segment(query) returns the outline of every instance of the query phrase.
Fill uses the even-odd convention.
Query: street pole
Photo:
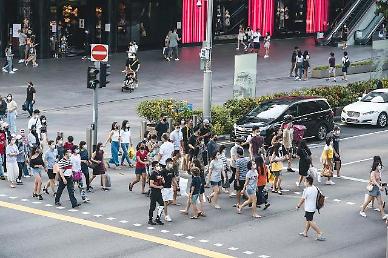
[[[212,50],[212,30],[213,8],[213,0],[207,0],[208,5],[207,6],[207,15],[206,38],[206,43],[204,47],[207,49],[208,53],[207,58],[205,64],[204,74],[203,87],[203,119],[211,120],[211,110],[212,88],[212,72],[211,68]]]
[[[93,131],[93,152],[96,150],[97,142],[98,122],[98,85],[95,86],[93,90]],[[100,62],[95,62],[95,66],[99,71],[100,67]],[[100,77],[100,72],[99,75]]]

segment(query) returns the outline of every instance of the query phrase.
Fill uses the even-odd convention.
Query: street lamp
[[[203,91],[203,119],[207,119],[211,122],[211,110],[212,88],[212,73],[211,69],[212,47],[212,27],[213,5],[213,0],[207,0],[207,17],[206,34],[206,38],[201,51],[201,57],[205,63],[204,68]],[[201,0],[198,0],[196,6],[201,7],[202,5]]]

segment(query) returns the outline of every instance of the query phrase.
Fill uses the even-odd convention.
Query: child
[[[263,158],[261,156],[257,157],[256,157],[255,161],[257,168],[258,175],[257,186],[257,207],[261,207],[258,205],[265,204],[264,209],[265,211],[270,205],[266,197],[266,193],[265,187],[267,183],[268,179],[268,169],[264,162]]]
[[[193,176],[192,182],[191,182],[189,198],[192,207],[193,213],[193,217],[192,215],[191,219],[198,219],[199,215],[199,213],[197,207],[197,203],[200,193],[201,183],[201,179],[199,176],[200,172],[199,168],[195,167],[193,167],[190,171]]]
[[[153,161],[152,164],[153,172],[151,173],[150,180],[150,198],[149,219],[148,224],[153,225],[159,224],[160,225],[164,225],[164,224],[161,220],[161,215],[163,212],[164,208],[164,204],[162,196],[161,189],[162,189],[164,184],[164,180],[161,174],[160,175],[161,168],[158,161]],[[153,220],[153,213],[156,207],[156,203],[160,204],[157,210],[157,216],[155,222]]]
[[[334,53],[332,51],[330,54],[329,60],[328,58],[329,64],[329,78],[326,79],[326,81],[329,81],[331,77],[332,74],[333,76],[333,81],[336,82],[336,76],[335,69],[336,71],[335,64],[336,62]]]
[[[249,161],[247,165],[248,171],[245,182],[242,192],[246,193],[247,197],[248,195],[248,200],[247,200],[241,205],[237,205],[237,212],[240,214],[243,207],[244,207],[250,204],[252,205],[252,217],[255,218],[261,218],[261,216],[256,213],[256,205],[257,201],[256,194],[257,188],[258,174],[256,169],[256,165],[250,161]]]

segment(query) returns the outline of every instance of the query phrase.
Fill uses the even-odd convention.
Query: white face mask
[[[382,166],[380,165],[378,165],[377,168],[380,172],[382,170]]]
[[[87,145],[85,145],[84,144],[83,149],[87,149]]]
[[[58,142],[58,145],[62,145],[63,143],[62,139],[61,141],[60,139]]]
[[[173,164],[170,163],[166,166],[168,169],[172,169],[173,168]]]
[[[77,154],[81,151],[78,149],[76,149],[75,152]]]
[[[55,149],[55,145],[53,144],[49,147],[53,150]]]
[[[7,100],[10,101],[13,99],[11,97],[7,97]]]
[[[104,149],[104,147],[100,147],[100,150],[103,151]]]

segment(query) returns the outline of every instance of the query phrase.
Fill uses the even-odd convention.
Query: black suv
[[[251,133],[253,126],[259,126],[261,131],[261,135],[265,137],[265,143],[269,145],[273,135],[280,127],[284,121],[284,116],[291,115],[293,118],[293,123],[299,125],[304,125],[306,129],[304,134],[304,138],[311,138],[315,137],[319,140],[324,140],[328,132],[332,131],[334,124],[333,120],[334,114],[326,99],[317,97],[297,96],[298,97],[290,96],[267,101],[262,103],[239,120],[237,122],[234,126],[234,130],[231,134],[231,139],[240,138],[246,139]]]

